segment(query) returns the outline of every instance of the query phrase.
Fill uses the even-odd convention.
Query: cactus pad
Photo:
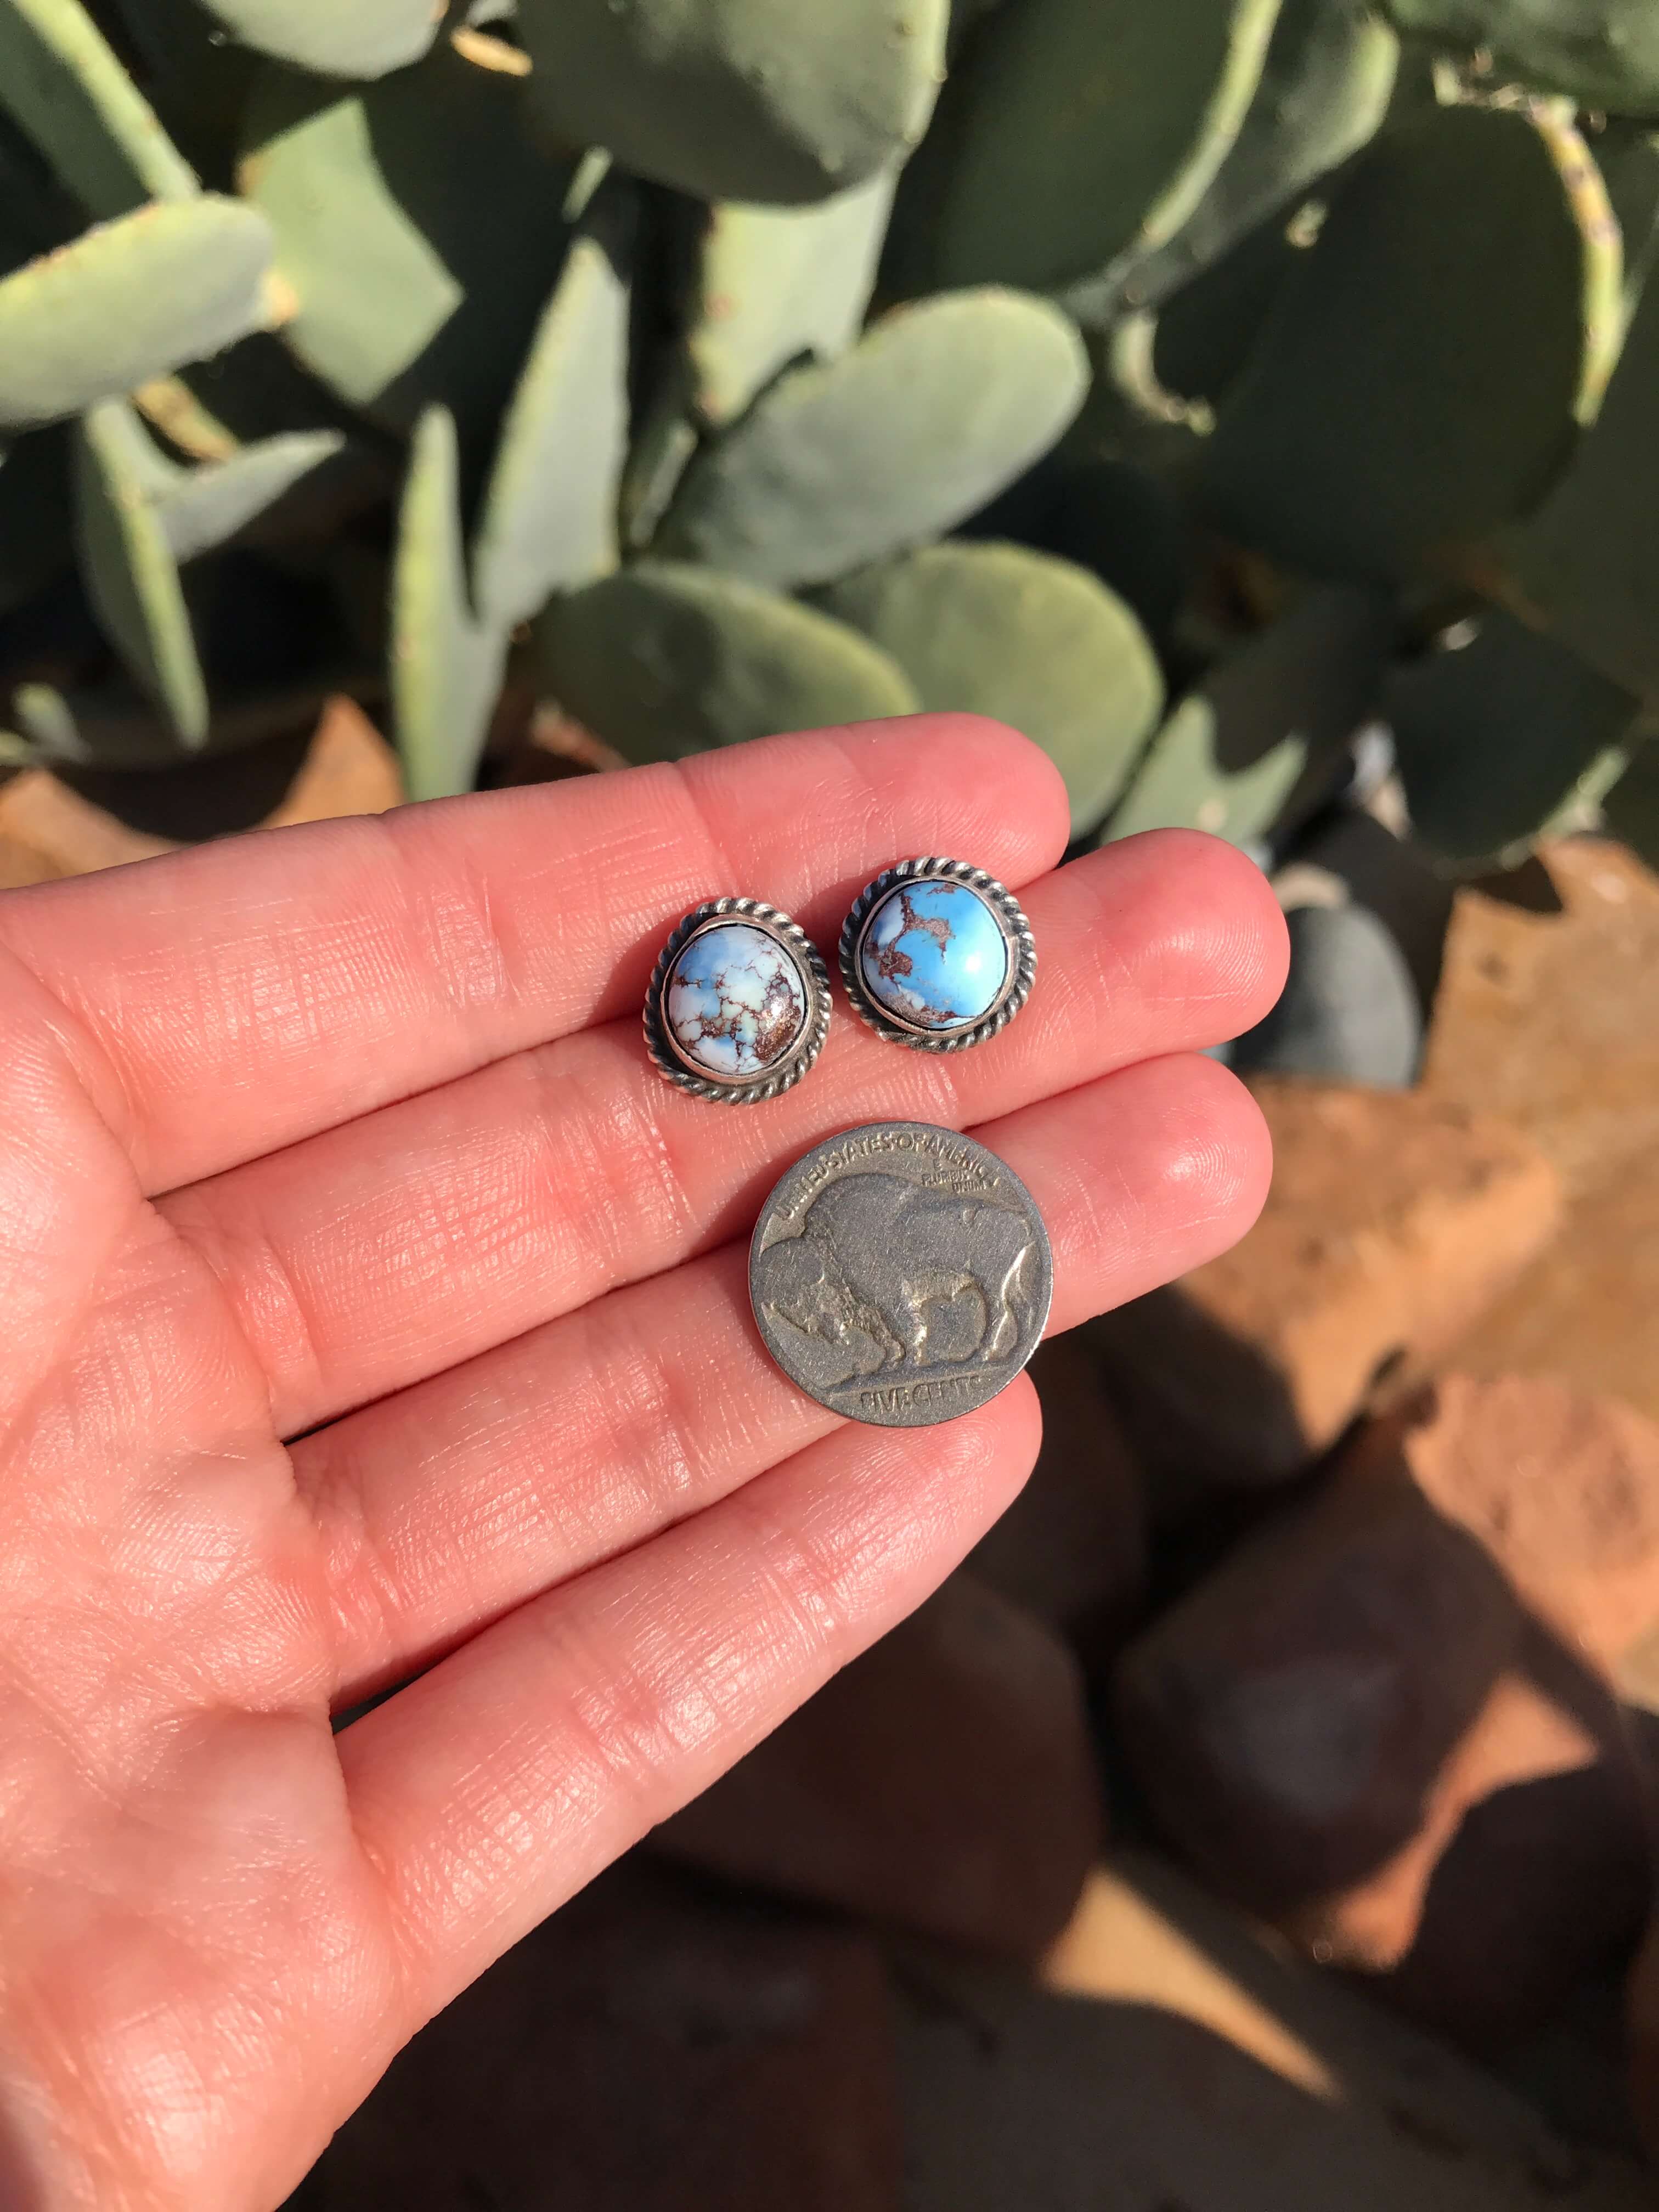
[[[1459,106],[1386,133],[1364,154],[1337,195],[1317,240],[1282,294],[1206,447],[1200,491],[1212,518],[1221,528],[1297,566],[1329,574],[1391,576],[1523,515],[1537,506],[1570,456],[1577,421],[1593,406],[1622,321],[1619,238],[1591,158],[1574,134],[1540,126],[1525,112]],[[1576,149],[1566,173],[1565,139]]]
[[[1177,287],[1212,264],[1270,216],[1287,214],[1292,202],[1370,140],[1388,112],[1399,62],[1399,41],[1361,0],[1285,0],[1272,35],[1260,84],[1234,143],[1198,205],[1169,243],[1133,264],[1122,283],[1129,306],[1155,306]],[[1073,312],[1085,313],[1085,306],[1073,298]]]
[[[817,604],[870,636],[904,670],[925,708],[971,710],[1006,720],[1043,747],[1066,779],[1074,833],[1096,824],[1119,792],[1162,709],[1164,691],[1159,666],[1135,617],[1117,596],[1081,568],[1020,546],[991,542],[946,542],[855,573],[818,595]]]
[[[369,79],[416,61],[431,46],[442,20],[442,10],[428,0],[207,0],[212,13],[245,46],[315,73],[339,77]]]
[[[258,211],[231,201],[204,195],[179,204],[155,204],[88,231],[67,246],[0,280],[0,424],[27,424],[61,417],[221,349],[258,325],[266,313],[265,278],[273,246],[270,227]]]
[[[395,428],[408,428],[429,400],[449,405],[469,447],[494,429],[561,264],[568,237],[561,205],[570,168],[531,143],[525,106],[526,81],[467,62],[446,41],[410,69],[351,90],[269,66],[258,77],[245,125],[241,186],[275,226],[278,270],[295,292],[298,309],[282,333],[295,356],[343,400]]]
[[[732,422],[777,371],[803,355],[835,359],[856,339],[870,295],[896,177],[890,168],[853,190],[804,210],[725,202],[710,208],[700,247],[686,337],[692,408],[703,424],[716,428]]]
[[[467,587],[460,520],[459,450],[454,420],[442,406],[433,405],[417,425],[400,511],[392,585],[392,697],[398,746],[410,797],[419,799],[455,794],[471,788],[506,659],[507,634],[483,627],[473,619]]]
[[[1157,827],[1192,826],[1245,845],[1273,827],[1296,787],[1321,762],[1333,757],[1375,707],[1383,679],[1392,623],[1392,604],[1382,592],[1328,586],[1218,665],[1181,702],[1154,739],[1106,829],[1111,839]]]
[[[538,329],[508,410],[483,506],[473,559],[474,596],[481,618],[504,629],[537,612],[552,591],[585,585],[616,566],[616,505],[628,434],[627,351],[629,267],[635,215],[633,187],[619,176],[605,181],[588,210]]]
[[[79,425],[76,452],[76,526],[82,571],[100,618],[134,680],[158,702],[179,742],[189,750],[201,747],[209,727],[206,690],[177,566],[153,499],[161,458],[130,407],[112,399],[90,409]]]
[[[1490,69],[1547,89],[1559,90],[1587,106],[1623,115],[1659,116],[1659,15],[1649,0],[1384,0],[1389,12],[1401,29],[1464,52],[1484,52]]]
[[[698,558],[750,580],[787,587],[823,581],[950,527],[982,505],[1051,444],[1076,413],[1087,384],[1086,356],[1073,325],[1050,305],[1021,295],[991,288],[938,297],[883,318],[839,362],[792,370],[771,386],[739,424],[691,464],[654,546],[666,556]]]
[[[570,714],[635,763],[668,759],[766,734],[915,712],[920,702],[906,676],[887,655],[846,625],[782,596],[700,568],[649,560],[552,605],[536,626],[543,667],[550,691]]]
[[[1620,361],[1595,426],[1580,447],[1572,465],[1540,512],[1498,549],[1510,599],[1616,683],[1646,695],[1659,690],[1659,286],[1650,283],[1626,336]]]
[[[228,541],[310,473],[341,451],[346,441],[337,430],[286,433],[243,447],[224,459],[191,468],[171,468],[155,500],[172,554],[181,564]]]
[[[531,85],[538,113],[566,144],[605,146],[626,168],[704,198],[796,204],[816,200],[860,183],[913,146],[926,129],[941,77],[949,0],[834,0],[834,5],[780,4],[776,0],[520,0],[518,30],[535,64]]]
[[[1055,293],[1096,280],[1121,258],[1150,251],[1173,235],[1200,201],[1241,126],[1261,74],[1279,0],[1026,0],[994,11],[976,31],[942,104],[939,127],[917,168],[918,196],[933,206],[931,250],[918,270],[929,283],[951,286],[994,281]]]
[[[1640,702],[1557,643],[1493,608],[1482,615],[1477,636],[1457,650],[1440,651],[1396,672],[1384,697],[1384,712],[1395,732],[1397,763],[1416,838],[1460,870],[1515,866],[1569,809],[1598,799],[1623,764],[1625,744]]]
[[[155,199],[186,199],[198,190],[197,179],[79,0],[0,0],[0,100],[61,178],[94,216],[113,217]]]

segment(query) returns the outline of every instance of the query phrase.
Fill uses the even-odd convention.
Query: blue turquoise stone
[[[880,901],[866,927],[860,954],[860,976],[872,999],[884,1012],[916,1027],[942,1032],[973,1024],[984,1018],[999,1000],[1007,979],[1010,954],[1007,942],[992,907],[969,885],[953,881],[924,879],[900,885]]]
[[[766,932],[745,922],[717,924],[694,936],[678,956],[663,989],[663,1017],[681,1053],[698,1071],[718,1079],[741,1080],[763,1074],[789,1054],[808,1020],[809,995],[805,978],[789,950]]]

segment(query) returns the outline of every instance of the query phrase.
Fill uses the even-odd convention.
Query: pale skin
[[[520,1936],[720,1772],[940,1582],[1025,1480],[1040,1436],[1035,1393],[1023,1378],[976,1415],[908,1433],[848,1425],[794,1390],[765,1358],[746,1308],[744,1243],[761,1198],[789,1161],[839,1127],[894,1116],[967,1127],[1016,1167],[1050,1226],[1060,1329],[1175,1276],[1236,1240],[1263,1200],[1270,1155],[1245,1091],[1199,1050],[1259,1019],[1283,981],[1284,928],[1263,879],[1225,845],[1159,832],[1056,869],[1067,835],[1064,793],[1040,753],[994,723],[934,716],[782,740],[690,763],[265,835],[0,898],[0,2202],[11,2212],[264,2212],[278,2203],[409,2036]],[[896,1049],[839,1009],[811,1079],[765,1108],[715,1109],[666,1085],[645,1059],[637,1012],[657,947],[681,913],[725,892],[766,897],[830,945],[853,894],[883,866],[923,851],[972,860],[1019,890],[1042,954],[1032,1003],[1002,1036],[951,1059]],[[412,1684],[337,1735],[330,1716],[412,1675]]]

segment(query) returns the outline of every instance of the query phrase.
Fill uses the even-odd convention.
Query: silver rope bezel
[[[861,890],[846,917],[838,946],[840,972],[849,1002],[866,1024],[885,1040],[919,1050],[945,1054],[970,1048],[1000,1033],[1025,1006],[1035,981],[1037,955],[1033,933],[1022,908],[1004,884],[982,868],[933,855],[908,860],[884,871]],[[977,1022],[954,1030],[939,1031],[903,1021],[873,1000],[863,981],[860,957],[866,930],[876,908],[892,890],[904,884],[937,879],[963,884],[980,895],[997,921],[1009,950],[1008,972],[996,1001]]]
[[[647,1053],[659,1074],[694,1097],[720,1103],[760,1103],[778,1097],[803,1079],[823,1048],[830,1020],[831,1003],[829,971],[819,952],[793,917],[762,901],[730,896],[708,902],[685,915],[668,938],[655,963],[645,1003],[643,1023]],[[716,923],[740,921],[759,928],[788,952],[802,978],[807,1000],[805,1019],[788,1052],[773,1066],[750,1078],[720,1079],[697,1068],[682,1054],[667,1024],[663,1002],[669,975],[679,954],[693,937]]]

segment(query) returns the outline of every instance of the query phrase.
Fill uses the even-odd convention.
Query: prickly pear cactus
[[[698,559],[751,580],[788,587],[824,581],[854,566],[948,530],[985,502],[1050,446],[1079,407],[1088,380],[1084,348],[1066,317],[1042,301],[992,287],[940,296],[886,316],[839,362],[798,368],[775,383],[738,423],[688,470],[655,546],[669,557]]]
[[[1595,426],[1545,505],[1501,543],[1497,557],[1504,597],[1519,612],[1541,623],[1610,678],[1648,696],[1659,684],[1659,623],[1654,619],[1659,584],[1659,289],[1650,286],[1624,339],[1622,356]]]
[[[1402,790],[1418,840],[1453,871],[1468,872],[1515,865],[1539,838],[1585,815],[1621,774],[1641,702],[1555,641],[1494,608],[1460,625],[1454,649],[1438,649],[1395,672],[1385,696],[1384,712],[1394,733]]]
[[[1483,56],[1487,70],[1516,77],[1540,89],[1566,94],[1590,106],[1625,115],[1659,116],[1659,15],[1647,0],[1386,0],[1387,10],[1401,30],[1425,37],[1456,52]]]
[[[559,704],[634,762],[664,760],[768,734],[917,711],[921,702],[897,664],[854,630],[785,596],[696,566],[651,560],[555,604],[538,627],[547,682]]]
[[[1328,574],[1402,579],[1452,544],[1479,539],[1535,509],[1571,458],[1577,424],[1594,408],[1623,319],[1620,237],[1587,147],[1577,142],[1566,174],[1559,133],[1521,111],[1452,106],[1380,139],[1347,179],[1265,327],[1245,374],[1223,408],[1203,462],[1203,501],[1217,524],[1293,565]]]
[[[835,6],[784,6],[776,0],[520,0],[520,25],[532,64],[532,100],[553,134],[566,144],[601,144],[635,173],[702,198],[788,204],[809,203],[860,183],[906,153],[924,132],[942,76],[948,0],[836,0]]]
[[[1115,797],[1164,704],[1164,682],[1154,653],[1133,612],[1106,586],[1075,565],[1016,544],[944,543],[858,572],[817,595],[817,604],[859,629],[887,652],[910,678],[923,708],[969,709],[1008,721],[1042,744],[1066,779],[1075,831],[1093,827]]]
[[[915,281],[939,287],[996,282],[1062,294],[1069,288],[1095,289],[1119,259],[1149,252],[1175,234],[1201,200],[1242,127],[1260,78],[1279,0],[1170,0],[1160,8],[1139,0],[1030,0],[994,11],[972,40],[946,95],[936,142],[916,173],[920,238],[909,242],[904,266]]]
[[[1362,0],[1283,0],[1266,53],[1261,80],[1235,139],[1195,208],[1168,241],[1117,271],[1117,297],[1073,292],[1073,309],[1106,318],[1154,305],[1216,262],[1237,242],[1277,210],[1289,211],[1296,198],[1369,142],[1380,126],[1393,95],[1399,58],[1398,40]]]
[[[305,70],[348,79],[376,77],[416,60],[430,48],[443,16],[428,0],[353,0],[346,6],[336,0],[211,0],[212,13],[240,43]]]
[[[112,217],[154,200],[187,199],[199,189],[196,174],[168,138],[154,112],[79,0],[8,0],[0,9],[0,102],[91,215]]]
[[[1240,651],[1224,660],[1179,702],[1147,749],[1121,800],[1108,819],[1106,836],[1111,839],[1155,828],[1190,826],[1244,845],[1254,842],[1273,825],[1298,788],[1319,779],[1375,705],[1386,672],[1392,612],[1385,593],[1329,586],[1316,592]]]
[[[204,195],[174,204],[157,203],[88,230],[77,240],[0,279],[0,426],[21,427],[68,416],[102,398],[118,396],[185,362],[210,355],[261,325],[273,312],[268,278],[275,244],[270,228],[257,210],[231,200]]]
[[[93,601],[135,680],[153,695],[184,748],[198,750],[205,739],[209,719],[206,690],[179,571],[155,495],[159,474],[145,431],[124,402],[111,399],[90,410],[80,425],[76,453],[77,532]]]
[[[410,69],[353,88],[270,66],[257,76],[244,123],[240,187],[276,231],[277,271],[294,295],[283,338],[301,362],[345,402],[393,429],[409,429],[424,406],[439,401],[454,412],[469,441],[487,439],[505,404],[568,240],[562,210],[574,162],[544,149],[531,132],[524,79],[475,64],[447,42]]]
[[[0,0],[0,773],[20,759],[139,769],[292,734],[331,687],[389,712],[412,797],[458,793],[489,776],[539,698],[633,759],[656,760],[795,725],[956,707],[1018,722],[1060,765],[1079,838],[1185,823],[1279,853],[1343,785],[1358,726],[1392,717],[1401,802],[1437,866],[1514,858],[1552,823],[1594,817],[1651,846],[1658,625],[1659,42],[1650,0]]]

